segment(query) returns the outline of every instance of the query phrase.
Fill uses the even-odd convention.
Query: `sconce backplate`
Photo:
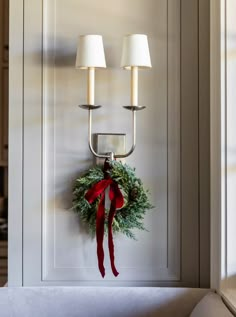
[[[94,147],[95,149],[98,154],[106,154],[110,152],[112,152],[115,154],[124,154],[126,151],[126,134],[112,133],[95,133],[97,134],[93,134]],[[96,157],[95,159],[95,163],[98,164],[103,164],[104,160]],[[124,163],[126,159],[122,158],[124,159],[119,159],[120,161]]]

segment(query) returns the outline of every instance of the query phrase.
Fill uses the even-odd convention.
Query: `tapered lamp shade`
[[[147,35],[141,34],[130,34],[132,35],[128,35],[123,38],[123,46],[121,62],[121,67],[125,68],[126,69],[130,69],[131,67],[148,68],[152,67],[151,62],[149,50],[148,41]]]
[[[106,67],[106,63],[103,44],[103,40],[101,35],[84,35],[79,37],[76,60],[76,68],[82,69],[95,68],[104,68]]]

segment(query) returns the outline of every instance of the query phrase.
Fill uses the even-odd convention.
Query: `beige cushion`
[[[214,293],[209,293],[198,303],[192,312],[190,316],[191,317],[233,317],[233,316],[227,308],[218,294]]]
[[[148,317],[189,317],[194,307],[210,290],[204,289],[167,288],[143,287],[62,287],[22,287],[20,288],[0,288],[0,317]]]

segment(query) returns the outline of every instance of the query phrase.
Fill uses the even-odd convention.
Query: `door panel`
[[[35,1],[25,0],[24,9],[24,148],[23,229],[23,285],[175,285],[198,286],[199,277],[198,164],[198,1],[152,0],[109,1],[79,0]],[[106,246],[105,250],[106,280],[102,280],[97,268],[96,243],[87,234],[76,215],[71,210],[72,188],[75,178],[94,163],[87,145],[87,113],[76,106],[85,102],[86,90],[86,72],[74,70],[78,34],[94,33],[103,35],[108,69],[96,71],[96,102],[104,106],[94,116],[94,132],[126,133],[129,148],[131,118],[121,106],[129,104],[129,72],[119,68],[123,34],[131,33],[148,33],[153,68],[148,71],[140,71],[139,91],[141,104],[147,106],[146,110],[138,114],[137,148],[132,156],[126,160],[129,165],[136,167],[136,171],[150,191],[154,210],[145,217],[146,232],[136,232],[137,242],[119,236],[115,237],[116,264],[120,274],[117,279],[111,275]]]

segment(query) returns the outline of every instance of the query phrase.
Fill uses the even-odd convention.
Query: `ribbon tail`
[[[113,236],[112,229],[112,224],[113,220],[116,210],[116,208],[115,199],[111,201],[111,204],[108,219],[108,243],[110,259],[112,272],[113,272],[114,276],[118,276],[119,274],[115,266],[114,248]]]
[[[115,208],[122,208],[124,204],[124,198],[122,193],[117,184],[118,183],[113,182],[110,187],[109,196],[110,200],[113,201],[114,199]]]
[[[99,270],[103,278],[104,278],[105,274],[104,261],[104,253],[103,246],[104,232],[105,212],[105,193],[102,193],[100,201],[98,207],[96,218],[96,230],[97,248],[97,252],[98,264]]]

